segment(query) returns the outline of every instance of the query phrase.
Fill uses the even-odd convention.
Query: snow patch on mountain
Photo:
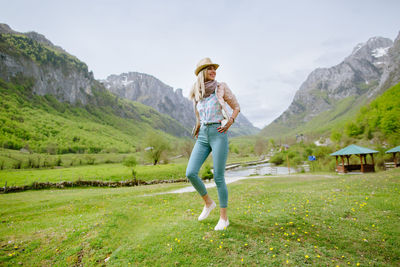
[[[376,58],[378,58],[386,55],[390,47],[380,47],[378,48],[377,48],[373,50],[372,51],[372,56]]]

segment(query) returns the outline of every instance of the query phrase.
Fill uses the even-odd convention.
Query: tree
[[[191,153],[193,148],[193,142],[189,140],[186,140],[182,142],[180,148],[181,152],[185,157],[190,158]]]
[[[136,165],[137,165],[137,161],[135,157],[135,156],[132,155],[127,157],[123,160],[123,165],[128,167],[132,167],[132,174],[135,179],[136,179],[136,175],[137,173],[135,169]]]
[[[275,149],[276,143],[274,139],[269,139],[269,143],[272,149]]]
[[[145,148],[146,154],[153,162],[154,166],[158,163],[160,159],[162,154],[170,149],[168,142],[164,137],[159,134],[155,133],[150,133],[152,134],[149,134],[146,140],[146,143],[147,147]]]
[[[357,124],[350,121],[345,124],[345,131],[347,135],[347,136],[352,137],[356,137],[363,133],[364,132],[364,128],[362,124],[360,127]]]
[[[342,138],[342,134],[335,130],[333,131],[332,132],[330,138],[332,140],[337,143],[341,143],[340,142]]]
[[[264,138],[258,137],[256,140],[255,144],[254,149],[255,154],[259,156],[262,155],[265,150],[266,146],[265,141],[262,139]]]

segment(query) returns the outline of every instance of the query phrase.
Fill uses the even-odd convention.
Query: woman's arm
[[[233,112],[231,116],[231,118],[232,116],[235,120],[238,115],[240,111],[240,106],[235,96],[230,89],[226,83],[223,83],[225,91],[223,97],[225,102],[232,108]]]
[[[219,127],[218,130],[220,132],[226,132],[234,122],[238,115],[240,111],[240,106],[235,96],[225,82],[221,84],[224,86],[224,93],[223,97],[225,102],[231,107],[233,111],[227,123],[224,127]]]
[[[197,103],[198,102],[194,101],[194,109],[196,117],[196,123],[192,131],[192,137],[197,138],[198,136],[199,131],[200,127],[200,117],[199,113],[197,109]]]

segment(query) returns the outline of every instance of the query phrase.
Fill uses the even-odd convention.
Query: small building
[[[367,148],[362,147],[355,145],[350,145],[329,155],[336,157],[336,171],[339,173],[345,173],[353,171],[370,172],[375,172],[373,154],[378,153],[378,151]],[[349,158],[353,155],[358,156],[360,160],[360,164],[349,164]],[[372,164],[367,164],[367,155],[370,155],[372,160]],[[339,156],[341,159],[341,165],[338,160]],[[347,164],[346,166],[344,158],[346,158]]]
[[[393,157],[393,163],[390,163],[390,165],[391,165],[396,168],[396,167],[400,167],[400,162],[397,161],[396,157],[396,153],[399,153],[400,155],[400,146],[396,146],[398,147],[395,147],[385,152],[386,153],[392,153]],[[386,163],[385,164],[386,166]]]

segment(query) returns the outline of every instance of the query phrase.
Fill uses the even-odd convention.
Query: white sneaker
[[[206,219],[209,215],[212,210],[216,207],[216,204],[213,200],[213,202],[207,209],[207,206],[205,205],[202,212],[198,218],[199,221]]]
[[[229,219],[226,220],[226,221],[221,218],[220,218],[217,224],[214,229],[214,230],[218,231],[219,230],[225,230],[229,225]]]

